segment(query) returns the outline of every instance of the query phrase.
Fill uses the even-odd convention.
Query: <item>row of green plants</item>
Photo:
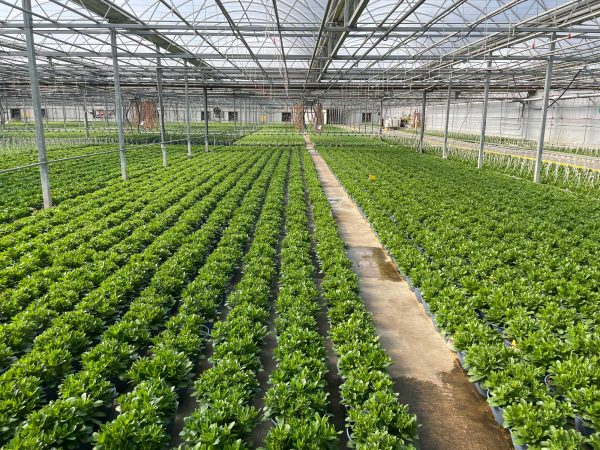
[[[146,448],[163,448],[170,442],[169,425],[173,423],[178,398],[185,394],[191,378],[194,365],[197,361],[207,335],[203,329],[215,319],[218,306],[226,291],[237,266],[242,258],[244,249],[250,239],[256,221],[266,196],[272,198],[271,192],[277,192],[278,175],[272,178],[273,172],[284,174],[286,161],[283,157],[278,164],[275,159],[268,165],[254,184],[223,234],[216,248],[184,291],[177,313],[172,315],[166,323],[165,330],[154,339],[147,355],[135,361],[127,373],[127,378],[135,388],[118,399],[119,411],[117,418],[102,425],[94,437],[97,449],[123,449],[135,443]],[[220,374],[216,379],[220,383],[228,379]],[[232,201],[229,207],[234,208],[236,203]],[[220,442],[214,439],[208,444]]]
[[[0,240],[0,247],[4,243],[8,247],[0,253],[0,286],[3,289],[27,288],[32,285],[32,278],[44,271],[51,279],[54,274],[61,275],[70,269],[77,268],[92,260],[106,257],[103,253],[122,240],[129,234],[153,218],[151,214],[158,215],[195,188],[209,181],[212,175],[218,175],[230,164],[217,162],[214,157],[204,159],[204,166],[188,165],[167,170],[155,176],[140,178],[131,183],[114,185],[100,196],[97,209],[81,210],[81,215],[49,227],[48,221],[39,220],[33,226],[25,227]],[[176,181],[181,186],[173,190],[172,183]],[[32,297],[39,297],[42,292],[35,292]],[[69,208],[69,213],[75,212]]]
[[[507,179],[489,172],[477,172],[459,164],[392,148],[374,146],[369,150],[324,148],[320,150],[344,185],[359,204],[404,273],[408,275],[436,324],[447,337],[482,394],[487,396],[500,421],[510,428],[516,444],[535,448],[552,445],[556,448],[578,448],[585,441],[596,449],[598,445],[598,407],[599,403],[597,351],[599,316],[597,310],[597,264],[593,256],[597,246],[595,219],[599,212],[598,203],[553,188]],[[570,362],[568,369],[558,363]]]
[[[512,147],[530,149],[536,149],[538,144],[536,140],[515,137],[494,135],[486,135],[485,138],[486,143],[506,145]],[[600,148],[581,146],[569,146],[546,142],[544,146],[545,150],[565,153],[569,153],[586,156],[600,156]],[[461,132],[448,132],[449,138],[469,142],[480,142],[480,134]],[[439,137],[444,137],[444,130],[426,130],[427,135]],[[414,133],[418,133],[419,130],[411,129]]]
[[[350,437],[350,446],[359,449],[411,449],[417,438],[417,421],[415,415],[408,412],[407,406],[399,403],[387,368],[392,363],[381,347],[371,315],[366,309],[359,295],[358,279],[345,252],[345,244],[339,235],[337,225],[332,215],[329,202],[322,188],[313,162],[309,154],[304,151],[304,163],[307,188],[311,203],[315,230],[316,251],[323,275],[322,292],[327,301],[330,326],[329,334],[337,356],[339,373],[343,381],[341,385],[341,401],[347,412],[346,426]]]
[[[207,158],[211,156],[203,152],[191,161],[186,158],[182,147],[177,149],[179,156],[166,168],[152,159],[145,159],[146,163],[136,168],[134,164],[128,166],[128,180],[124,183],[120,176],[120,171],[116,169],[110,175],[95,171],[100,168],[90,167],[90,181],[94,183],[88,185],[85,192],[73,190],[71,196],[55,203],[55,207],[41,210],[34,210],[34,205],[27,208],[28,212],[24,217],[10,217],[9,222],[0,224],[0,251],[5,251],[20,244],[28,238],[32,238],[48,232],[58,233],[58,225],[64,226],[71,223],[77,227],[84,226],[78,216],[88,213],[88,209],[99,209],[123,192],[134,189],[136,185],[145,179],[150,178],[165,171],[172,173],[179,171],[185,173],[189,167],[194,170],[198,166],[194,163],[203,164],[195,159]],[[22,190],[18,189],[13,185],[14,195],[21,198],[15,203],[26,202],[27,191],[33,187],[27,185],[30,181],[26,181]],[[34,177],[37,183],[35,190],[39,191],[39,174],[36,169]],[[76,184],[77,174],[75,169],[70,184]],[[117,158],[110,165],[119,164]],[[68,233],[72,228],[61,230]],[[38,192],[33,195],[38,197]],[[93,176],[97,177],[94,182]]]
[[[290,129],[270,126],[264,126],[259,130],[242,138],[235,142],[235,145],[264,146],[277,147],[304,146],[304,141],[301,133],[290,132]]]
[[[540,176],[541,182],[580,193],[598,195],[598,188],[600,184],[600,172],[595,169],[585,167],[585,160],[578,164],[572,160],[567,162],[553,161],[543,161]],[[484,160],[484,166],[486,170],[490,169],[510,176],[532,180],[534,175],[535,159],[532,155],[526,155],[524,149],[515,149],[513,154],[496,151],[492,148],[487,148]],[[477,165],[477,148],[458,144],[449,146],[447,150],[447,158],[463,162],[471,166]],[[382,140],[388,144],[400,148],[409,148],[415,151],[419,151],[419,143],[416,138],[408,134],[402,135],[383,135]],[[441,141],[437,143],[425,140],[423,147],[423,152],[442,156],[442,151]],[[366,145],[366,141],[362,140],[361,146]]]
[[[56,415],[56,421],[62,417],[62,408],[71,401],[69,396],[58,402],[52,401],[37,411],[38,407],[52,399],[65,377],[79,366],[85,370],[98,363],[101,375],[116,384],[138,355],[146,352],[152,337],[162,329],[165,319],[176,305],[182,291],[190,277],[206,258],[246,192],[259,174],[267,160],[275,155],[263,155],[257,162],[235,173],[210,194],[183,213],[176,224],[157,238],[140,254],[132,257],[125,266],[103,282],[98,289],[77,303],[74,311],[67,312],[54,319],[52,326],[37,337],[31,351],[12,364],[0,378],[0,383],[3,441],[10,437],[18,424],[15,444],[21,439],[50,439],[51,443],[65,431],[59,421],[54,424],[43,419],[49,414]],[[35,394],[15,404],[13,391],[16,382],[29,377],[39,387]],[[109,371],[101,362],[114,359],[117,371]],[[115,354],[113,348],[128,348],[131,357]],[[43,428],[50,427],[47,433],[32,433],[38,425]],[[53,437],[52,430],[59,434]]]
[[[291,163],[285,223],[285,237],[282,242],[279,287],[275,308],[276,313],[275,326],[276,345],[273,356],[277,365],[269,378],[269,387],[265,394],[265,416],[274,422],[265,439],[266,449],[279,450],[292,448],[317,449],[338,448],[338,434],[330,419],[326,376],[327,372],[325,345],[324,339],[319,332],[317,322],[322,310],[315,280],[316,268],[312,262],[311,235],[308,225],[308,207],[304,186],[300,153],[295,151]]]
[[[88,158],[66,161],[50,165],[49,171],[53,200],[53,204],[58,205],[69,200],[121,182],[119,156],[114,147],[99,146],[85,148],[93,153],[111,151],[111,153],[98,155]],[[9,232],[12,222],[35,214],[41,209],[42,201],[39,170],[36,166],[13,172],[0,174],[0,233],[5,234]],[[151,173],[161,167],[161,155],[159,147],[146,147],[142,150],[127,152],[128,176],[135,178],[147,172]],[[182,146],[169,146],[168,150],[171,164],[186,159],[187,149]]]
[[[47,157],[49,161],[60,160],[50,164],[50,178],[54,204],[58,204],[81,195],[95,191],[99,188],[119,182],[120,165],[115,132],[95,131],[87,138],[81,129],[78,134],[71,131],[50,131],[46,133],[47,143]],[[41,209],[42,201],[38,166],[34,166],[0,174],[0,233],[4,232],[3,225],[31,215]],[[126,134],[126,149],[129,178],[154,170],[161,164],[160,135],[154,131],[149,133]],[[10,169],[37,163],[37,153],[34,137],[31,132],[20,131],[16,132],[6,131],[0,135],[0,169]],[[212,150],[222,146],[229,146],[242,137],[252,132],[254,128],[234,130],[226,127],[211,126],[209,132],[209,143]],[[184,129],[170,127],[167,146],[167,151],[170,165],[187,158],[187,136]],[[191,139],[195,154],[204,152],[204,130],[194,128]],[[65,158],[80,158],[61,161]]]
[[[259,386],[257,375],[262,366],[260,351],[267,332],[266,324],[269,314],[272,286],[277,276],[277,254],[283,215],[286,184],[290,155],[287,151],[273,179],[249,249],[243,260],[242,277],[225,301],[226,318],[215,325],[210,336],[213,350],[209,361],[211,366],[201,374],[194,384],[194,396],[197,402],[196,410],[187,418],[182,432],[183,448],[249,448],[252,432],[260,416],[260,411],[254,406],[253,401]]]
[[[242,172],[238,171],[228,175],[231,165],[215,173],[213,178],[195,188],[179,191],[180,201],[170,206],[168,197],[156,202],[166,210],[155,216],[151,213],[148,222],[141,225],[124,239],[106,252],[92,253],[97,259],[69,272],[62,266],[56,267],[57,280],[48,289],[47,293],[38,298],[26,296],[31,292],[31,285],[27,285],[30,289],[7,291],[14,294],[3,308],[5,314],[17,311],[16,305],[23,305],[23,309],[14,315],[9,322],[0,326],[0,348],[2,348],[2,364],[5,368],[15,357],[28,352],[35,337],[46,329],[60,313],[72,310],[82,298],[106,295],[106,288],[111,289],[115,281],[132,269],[157,240],[164,240],[178,228],[187,225],[183,220],[187,211],[193,211],[198,208],[202,211],[210,212],[218,203]],[[196,216],[192,216],[189,223],[193,224]],[[44,280],[45,273],[41,273],[40,279]],[[241,171],[249,166],[242,164]],[[38,290],[42,290],[38,284]]]

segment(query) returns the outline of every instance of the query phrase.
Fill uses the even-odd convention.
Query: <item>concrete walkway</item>
[[[400,275],[371,228],[344,190],[320,155],[314,150],[309,138],[305,137],[308,149],[316,165],[320,180],[331,205],[341,236],[347,245],[347,253],[359,277],[360,293],[369,311],[373,313],[381,343],[394,362],[390,372],[395,381],[401,402],[409,404],[412,411],[417,414],[421,427],[419,431],[419,445],[422,450],[502,450],[512,448],[508,433],[496,424],[485,401],[477,392],[460,367],[453,353],[447,348],[443,339],[436,330],[404,280]]]

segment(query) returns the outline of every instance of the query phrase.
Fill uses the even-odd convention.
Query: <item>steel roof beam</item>
[[[319,82],[326,72],[331,62],[338,52],[344,43],[350,32],[356,25],[360,16],[368,4],[370,0],[338,0],[338,3],[334,9],[333,16],[331,20],[334,24],[338,25],[341,23],[346,30],[339,32],[335,32],[331,31],[326,33],[325,38],[324,46],[327,50],[328,54],[328,59],[326,60],[317,78]]]
[[[270,84],[272,84],[272,81],[267,74],[257,58],[255,53],[250,47],[244,37],[239,31],[231,16],[223,4],[221,0],[215,0],[219,8],[225,17],[231,29],[235,33],[237,33],[237,37],[242,43],[248,52],[250,56],[255,62],[261,71],[266,77]]]

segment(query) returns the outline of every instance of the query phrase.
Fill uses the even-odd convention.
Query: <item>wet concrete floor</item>
[[[307,136],[307,147],[316,165],[320,180],[331,205],[341,236],[346,243],[347,253],[359,277],[360,293],[369,311],[373,313],[378,333],[381,337],[381,343],[394,362],[390,370],[402,403],[406,403],[417,416],[421,426],[419,430],[419,447],[423,450],[503,450],[512,448],[508,432],[496,424],[485,400],[477,392],[459,365],[454,353],[450,351],[408,286],[381,245],[375,234],[321,157],[314,149]]]

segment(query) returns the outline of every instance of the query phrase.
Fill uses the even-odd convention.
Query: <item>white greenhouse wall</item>
[[[588,146],[600,146],[600,97],[570,98],[561,100],[548,109],[546,135],[545,141],[556,144]],[[500,101],[489,102],[487,119],[486,134],[537,140],[539,137],[542,102],[540,98],[522,102]],[[479,134],[481,128],[482,102],[475,103],[457,103],[451,105],[449,128],[450,132],[459,132]],[[446,103],[427,106],[425,119],[426,129],[444,131]],[[394,118],[420,110],[420,104],[412,107],[386,109],[386,117],[390,115]]]

